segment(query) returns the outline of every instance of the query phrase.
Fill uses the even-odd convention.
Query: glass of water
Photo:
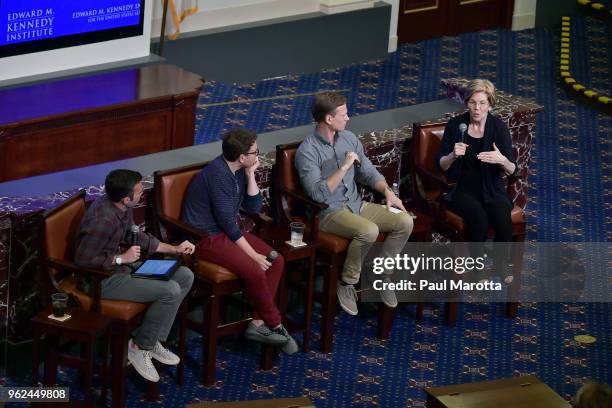
[[[293,222],[290,224],[291,230],[291,244],[295,246],[297,246],[302,245],[305,226],[305,224],[301,222]]]

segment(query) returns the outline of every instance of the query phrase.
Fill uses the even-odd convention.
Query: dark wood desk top
[[[453,408],[531,408],[535,407],[542,408],[572,408],[569,404],[549,387],[533,375],[522,377],[438,387],[426,388],[425,390],[429,398],[435,399],[442,407]]]
[[[127,104],[163,97],[199,92],[203,80],[197,75],[170,64],[157,64],[148,66],[68,79],[4,90],[0,90],[0,127],[44,120],[80,112],[90,112],[96,109],[108,109],[109,106]]]

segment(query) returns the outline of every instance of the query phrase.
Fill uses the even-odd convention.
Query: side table
[[[59,362],[63,363],[69,366],[82,368],[84,372],[84,386],[85,402],[90,403],[92,398],[93,354],[93,347],[95,340],[99,337],[103,337],[104,343],[101,371],[101,395],[102,401],[106,402],[107,383],[108,346],[110,342],[110,328],[112,319],[102,315],[75,308],[68,308],[66,312],[71,318],[63,322],[47,318],[52,312],[52,308],[48,307],[31,319],[33,334],[32,386],[38,386],[38,369],[40,362],[40,344],[42,339],[45,346],[44,386],[54,386],[56,382],[57,366]],[[59,337],[82,343],[81,357],[60,353],[57,349]]]
[[[278,252],[284,257],[286,263],[307,258],[309,262],[308,273],[305,287],[306,291],[306,301],[304,322],[299,323],[290,321],[287,321],[288,331],[304,331],[303,348],[304,352],[308,352],[310,348],[311,326],[314,289],[315,263],[315,256],[319,243],[307,242],[307,246],[297,247],[290,246],[286,243],[290,238],[290,230],[283,227],[271,227],[263,231],[260,237],[266,241]],[[285,265],[285,270],[280,287],[282,289],[280,293],[280,310],[284,319],[287,306],[287,295],[285,281],[287,273],[287,268]]]

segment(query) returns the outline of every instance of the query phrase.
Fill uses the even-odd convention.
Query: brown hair
[[[341,106],[346,104],[346,98],[342,95],[337,93],[331,92],[323,92],[316,95],[314,101],[312,108],[312,115],[314,119],[317,123],[323,122],[328,114],[333,116],[336,109]]]
[[[244,128],[237,128],[229,130],[223,137],[222,146],[223,157],[228,161],[232,162],[237,160],[241,154],[246,154],[257,139],[256,133]]]
[[[581,387],[577,392],[575,398],[575,408],[606,408],[612,406],[612,389],[607,384],[595,382],[588,382]]]
[[[492,82],[486,79],[475,79],[470,81],[467,85],[467,94],[465,100],[466,104],[473,95],[478,92],[484,92],[487,96],[488,101],[490,106],[494,107],[496,103],[496,92],[495,87]]]

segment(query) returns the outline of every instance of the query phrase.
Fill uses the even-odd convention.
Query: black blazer
[[[503,155],[515,164],[515,170],[513,176],[517,174],[519,169],[516,162],[508,127],[502,120],[493,114],[489,113],[486,120],[484,132],[483,151],[488,151],[493,150],[493,142]],[[484,167],[484,173],[482,179],[482,185],[483,197],[485,202],[501,201],[506,201],[512,205],[506,192],[506,188],[502,178],[503,170],[498,164],[489,164],[483,163]],[[450,153],[453,149],[455,143],[461,142],[461,133],[458,126],[462,123],[469,124],[469,112],[466,112],[449,120],[445,128],[442,141],[437,155],[436,164],[440,169],[440,158]],[[463,161],[458,159],[444,172],[450,181],[455,181],[459,180]],[[449,194],[449,199],[451,198],[454,191]]]

